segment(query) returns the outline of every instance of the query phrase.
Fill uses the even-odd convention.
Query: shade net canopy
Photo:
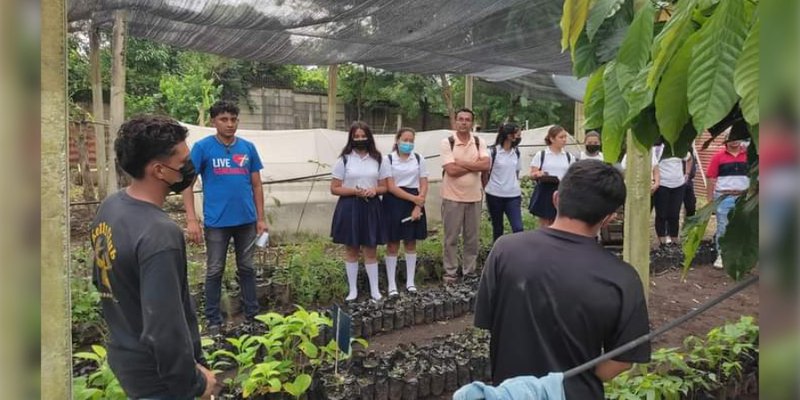
[[[553,75],[571,75],[570,55],[560,52],[560,22],[562,2],[553,0],[186,0],[71,0],[67,9],[70,22],[90,21],[106,29],[112,28],[115,10],[126,10],[130,35],[186,49],[216,54],[232,58],[253,60],[276,64],[325,65],[353,62],[387,70],[430,75],[443,73],[471,75],[532,96],[567,98],[553,81]]]

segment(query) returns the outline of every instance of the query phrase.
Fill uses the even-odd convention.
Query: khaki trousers
[[[458,236],[463,233],[463,267],[462,271],[464,275],[473,274],[476,269],[477,259],[479,248],[479,230],[481,207],[481,202],[459,202],[443,199],[442,204],[442,215],[444,234],[443,259],[445,278],[452,280],[458,277]]]

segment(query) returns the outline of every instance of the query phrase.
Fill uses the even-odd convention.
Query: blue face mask
[[[400,152],[405,154],[409,154],[413,151],[414,145],[413,143],[404,142],[400,142],[397,146]]]

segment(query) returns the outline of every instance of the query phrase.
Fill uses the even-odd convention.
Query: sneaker
[[[717,269],[721,269],[720,270],[724,268],[723,262],[721,256],[718,256],[713,264],[713,268]]]

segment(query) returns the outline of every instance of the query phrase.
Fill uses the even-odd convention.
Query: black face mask
[[[174,193],[179,194],[183,192],[187,187],[191,186],[195,179],[197,174],[194,166],[191,160],[188,160],[184,165],[184,166],[177,170],[166,165],[163,165],[166,167],[181,174],[182,176],[182,180],[168,185],[169,187]]]
[[[512,147],[520,146],[518,145],[520,144],[522,139],[521,138],[517,138],[513,140],[512,141],[511,143]]]
[[[358,150],[367,150],[368,148],[368,139],[363,139],[361,140],[354,140],[352,141],[352,145],[353,149]]]
[[[591,144],[592,145],[587,145],[585,146],[588,153],[590,154],[594,154],[600,151],[601,149],[601,145],[597,145]]]

